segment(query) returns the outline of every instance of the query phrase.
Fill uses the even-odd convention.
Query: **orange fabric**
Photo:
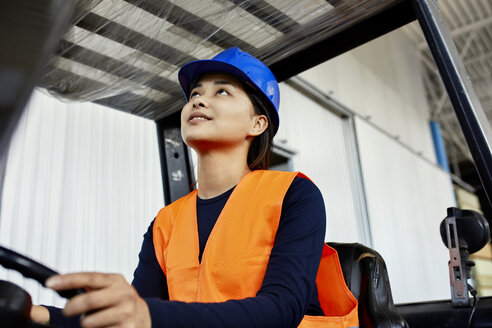
[[[295,176],[306,177],[300,172],[282,172],[258,170],[248,173],[239,183],[230,196],[219,217],[209,237],[203,253],[201,264],[198,259],[199,247],[196,212],[196,190],[167,206],[158,213],[153,227],[154,245],[157,259],[167,279],[170,300],[176,300],[188,302],[218,302],[255,296],[261,286],[275,239],[280,217],[283,199]],[[317,327],[320,318],[325,320],[322,327],[348,327],[357,326],[357,302],[345,285],[336,253],[327,249],[323,251],[322,265],[318,274],[317,283],[328,270],[328,280],[320,285],[324,288],[328,286],[331,293],[321,301],[322,290],[318,287],[321,305],[326,314],[333,313],[336,317],[315,317],[305,316],[301,323],[302,327]]]
[[[358,327],[358,305],[357,300],[349,290],[344,280],[343,273],[341,268],[336,250],[324,244],[322,256],[316,279],[316,283],[318,288],[318,295],[321,307],[326,317],[309,316],[305,316],[299,327],[324,327],[328,328],[335,327]]]

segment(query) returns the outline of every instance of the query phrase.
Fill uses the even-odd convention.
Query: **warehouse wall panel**
[[[400,30],[397,30],[304,72],[299,75],[314,84],[360,116],[368,119],[389,134],[398,138],[416,151],[420,152],[431,161],[435,161],[435,155],[428,123],[429,119],[429,109],[421,75],[421,68],[414,43]]]
[[[353,131],[350,120],[341,118],[316,102],[308,98],[287,84],[282,83],[280,87],[282,98],[280,113],[280,125],[278,133],[275,139],[279,144],[284,143],[297,152],[293,159],[293,169],[301,171],[310,177],[320,189],[324,198],[327,215],[327,227],[325,239],[330,241],[351,242],[357,241],[370,244],[369,235],[366,228],[367,222],[363,201],[360,197],[361,182],[357,178],[357,162],[353,140],[349,135]]]
[[[372,233],[373,247],[383,256],[387,265],[394,298],[397,303],[450,298],[448,268],[449,252],[442,242],[439,231],[439,224],[447,216],[446,208],[456,205],[449,175],[436,165],[408,150],[373,126],[361,119],[355,119],[368,209]]]
[[[162,184],[155,126],[155,122],[90,103],[76,103],[68,104],[36,91],[31,99],[12,141],[6,169],[0,217],[0,243],[29,256],[60,272],[87,271],[117,272],[123,274],[130,282],[137,263],[142,237],[152,219],[163,204]],[[1,269],[0,278],[18,283],[31,293],[34,303],[41,303],[62,305],[64,301],[32,280],[24,280],[15,272]]]

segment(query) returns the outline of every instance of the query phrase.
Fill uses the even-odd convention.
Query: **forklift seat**
[[[372,249],[358,243],[338,243],[330,242],[326,244],[337,251],[346,284],[359,302],[358,313],[360,327],[381,328],[409,328],[408,324],[397,310],[393,302],[389,280],[385,263],[381,255]]]

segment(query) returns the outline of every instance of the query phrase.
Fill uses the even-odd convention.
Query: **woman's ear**
[[[268,120],[266,116],[264,115],[254,115],[252,118],[252,125],[249,132],[250,132],[250,136],[256,136],[260,135],[267,129],[268,125]]]

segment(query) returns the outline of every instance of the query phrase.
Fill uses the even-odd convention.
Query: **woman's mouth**
[[[204,114],[202,113],[196,112],[191,114],[188,120],[188,122],[194,122],[210,120],[211,118]]]

